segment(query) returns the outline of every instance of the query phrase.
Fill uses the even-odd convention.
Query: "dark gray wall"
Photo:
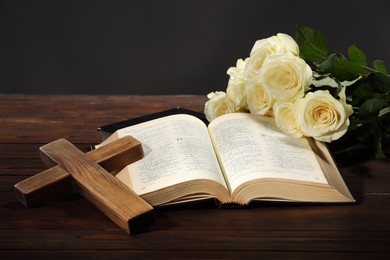
[[[237,58],[246,58],[255,40],[283,32],[295,36],[295,25],[306,25],[321,31],[327,38],[332,49],[345,53],[346,48],[354,43],[368,54],[371,61],[380,58],[390,65],[390,1],[334,0],[325,1],[285,0],[252,1],[248,0],[205,0],[187,1],[183,0],[95,1],[9,1],[0,1],[0,93],[53,93],[132,94],[205,94],[214,90],[225,90],[228,78],[225,71],[235,64]]]

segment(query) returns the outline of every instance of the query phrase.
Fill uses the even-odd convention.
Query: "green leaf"
[[[383,151],[381,143],[382,142],[381,138],[377,138],[376,146],[375,157],[377,159],[381,159],[386,158],[386,157]]]
[[[320,62],[327,58],[328,52],[328,45],[326,40],[324,36],[320,33],[311,28],[302,26],[298,26],[296,30],[296,41],[299,47],[300,55],[303,59],[307,59],[313,62]]]
[[[375,73],[371,73],[369,77],[369,78],[373,85],[373,87],[381,91],[390,93],[390,77],[379,72]]]
[[[352,100],[351,104],[355,106],[356,106],[362,101],[360,100],[365,100],[376,97],[375,96],[375,92],[374,91],[367,82],[363,81],[360,81],[362,82],[358,82],[353,88],[348,88],[346,89],[350,91],[350,95],[352,96]]]
[[[350,60],[358,65],[363,66],[367,66],[367,60],[366,56],[363,51],[362,51],[357,47],[354,45],[353,45],[348,48],[348,55]]]
[[[351,130],[358,129],[356,128],[361,127],[369,123],[369,120],[365,120],[361,119],[350,118],[350,124],[349,129]]]
[[[386,107],[380,110],[380,111],[378,116],[381,117],[385,115],[390,113],[390,106],[389,106],[387,107]]]
[[[386,157],[384,153],[383,154],[382,145],[382,135],[380,127],[376,124],[375,126],[375,130],[376,130],[374,135],[375,139],[375,156],[377,159],[381,159]]]
[[[321,70],[325,72],[332,72],[334,67],[335,63],[341,60],[346,60],[344,56],[342,54],[338,53],[330,53],[322,63],[318,66],[320,70]]]
[[[377,117],[382,108],[384,104],[383,100],[378,98],[371,98],[373,99],[369,99],[362,103],[362,104],[359,109],[359,114],[361,118],[367,118],[371,116],[373,116]]]
[[[339,60],[337,61],[336,61],[331,72],[335,77],[341,81],[349,80],[354,79],[368,72],[362,67],[351,61]]]
[[[332,88],[338,88],[340,86],[340,82],[339,82],[335,79],[331,77],[327,76],[328,77],[317,78],[313,77],[312,84],[316,87],[328,86]]]
[[[372,129],[372,125],[370,122],[366,122],[357,129],[355,136],[357,140],[361,143],[367,144],[369,141],[370,143],[373,137]]]
[[[388,72],[383,61],[381,60],[375,60],[373,63],[373,68],[379,72],[386,75],[388,74]]]

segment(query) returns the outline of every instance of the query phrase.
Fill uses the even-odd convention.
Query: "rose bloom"
[[[259,74],[260,68],[261,68],[266,57],[273,53],[281,53],[290,52],[297,57],[299,54],[299,49],[297,44],[294,39],[290,36],[282,33],[278,33],[277,35],[269,37],[270,38],[263,39],[256,41],[250,53],[249,61],[246,63],[245,70],[246,73],[249,78],[256,80]]]
[[[249,111],[254,115],[272,115],[272,111],[271,113],[274,101],[274,100],[270,95],[267,89],[259,82],[251,82],[246,88],[246,99]]]
[[[322,90],[307,93],[304,98],[297,100],[295,107],[298,122],[304,135],[312,137],[320,141],[326,142],[330,142],[338,139],[346,133],[349,126],[349,117],[353,112],[351,106],[346,104],[343,99],[340,101],[334,98],[328,91]]]
[[[226,91],[227,98],[231,100],[234,104],[234,111],[242,111],[247,109],[245,93],[245,89],[247,82],[246,76],[244,71],[245,65],[248,59],[245,60],[239,59],[236,64],[236,67],[232,67],[228,69],[227,73],[230,77]]]
[[[234,105],[230,100],[226,98],[226,94],[225,92],[217,91],[218,92],[213,92],[208,94],[207,96],[209,99],[205,104],[204,112],[207,119],[210,122],[219,116],[229,113],[233,113],[234,111]]]
[[[282,33],[278,33],[276,36],[276,37],[280,42],[280,44],[284,47],[286,51],[288,51],[297,56],[299,56],[299,48],[297,43],[296,42],[290,35]]]
[[[275,53],[270,55],[266,58],[260,71],[259,79],[264,85],[275,99],[282,100],[294,99],[302,97],[308,89],[312,81],[312,70],[306,63],[304,60],[287,52],[288,53],[281,54]]]
[[[283,102],[277,101],[274,105],[273,110],[276,126],[281,130],[285,133],[286,133],[295,137],[301,137],[303,134],[299,125],[297,119],[294,108],[295,106],[293,102]]]
[[[227,70],[227,74],[231,77],[229,78],[239,83],[245,83],[247,80],[246,75],[244,71],[246,63],[248,62],[249,58],[244,59],[246,60],[240,59],[238,59],[236,63],[236,67],[232,67]]]
[[[246,84],[236,84],[238,83],[232,80],[229,80],[228,86],[226,90],[226,97],[233,103],[234,111],[238,112],[239,111],[243,111],[247,110],[247,106],[246,97],[245,92],[246,94],[245,88],[246,90]]]

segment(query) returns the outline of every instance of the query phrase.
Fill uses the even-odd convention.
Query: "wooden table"
[[[95,130],[98,126],[179,106],[201,112],[206,98],[202,96],[88,96],[0,95],[0,147],[0,202],[0,259],[75,258],[114,259],[135,257],[164,258],[249,258],[257,256],[272,258],[310,258],[318,256],[328,258],[343,258],[349,256],[374,259],[390,257],[390,160],[337,159],[340,170],[347,184],[358,203],[354,205],[308,205],[264,204],[245,209],[219,209],[210,203],[157,210],[157,222],[145,232],[129,236],[84,198],[73,192],[52,199],[39,208],[26,208],[16,200],[13,185],[18,182],[46,169],[39,157],[38,148],[42,145],[59,138],[66,138],[82,150],[87,151],[89,146],[100,142],[102,136]]]

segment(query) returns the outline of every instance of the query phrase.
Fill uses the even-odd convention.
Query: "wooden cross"
[[[45,199],[51,196],[58,195],[71,189],[74,188],[103,212],[114,222],[120,227],[130,234],[137,233],[155,221],[155,217],[153,207],[136,194],[128,187],[109,173],[122,168],[129,164],[142,158],[143,152],[141,144],[135,139],[128,136],[101,147],[86,154],[82,152],[65,139],[60,139],[40,147],[41,157],[44,162],[51,165],[56,162],[58,165],[51,168],[16,184],[15,189],[18,200],[27,207],[33,207],[39,205]]]

